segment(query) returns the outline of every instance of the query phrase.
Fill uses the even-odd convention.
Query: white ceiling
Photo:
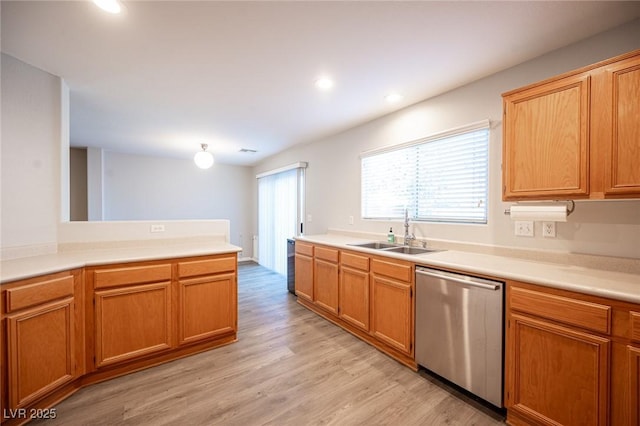
[[[293,145],[318,140],[616,26],[640,16],[640,2],[585,1],[441,2],[320,2],[298,1],[285,2],[125,1],[125,13],[115,16],[104,13],[88,1],[1,1],[1,51],[65,79],[71,90],[71,146],[92,146],[125,152],[190,159],[204,141],[220,163],[248,165]],[[335,78],[335,86],[329,93],[318,92],[313,83],[321,73]],[[393,89],[405,94],[404,101],[392,106],[385,103],[384,96]],[[239,153],[240,148],[256,149],[256,154]]]

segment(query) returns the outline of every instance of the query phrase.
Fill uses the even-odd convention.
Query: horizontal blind
[[[388,150],[362,158],[362,217],[369,219],[401,219],[406,208],[413,220],[471,223],[487,223],[488,167],[488,150],[489,128],[483,128],[478,130],[468,131],[401,147],[396,150]]]

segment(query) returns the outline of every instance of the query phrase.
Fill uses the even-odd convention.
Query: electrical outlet
[[[516,221],[515,224],[515,235],[518,236],[528,236],[533,237],[534,235],[534,222],[532,221]]]
[[[312,216],[311,214],[307,214],[307,222],[310,223],[312,222]]]
[[[353,225],[354,223],[354,216],[349,216],[348,221],[349,225]]]
[[[152,224],[150,227],[150,232],[153,233],[165,232],[165,226],[160,224]]]
[[[554,222],[543,222],[542,225],[542,233],[543,237],[551,238],[555,238],[556,236],[556,223]]]

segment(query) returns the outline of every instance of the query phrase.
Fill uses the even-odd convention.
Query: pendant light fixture
[[[194,157],[194,161],[197,166],[202,169],[207,169],[211,167],[214,163],[214,158],[211,153],[207,151],[208,145],[206,144],[201,144],[202,151],[196,153]]]

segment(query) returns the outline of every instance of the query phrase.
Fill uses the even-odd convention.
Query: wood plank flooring
[[[56,419],[46,421],[47,425],[383,425],[490,425],[503,424],[503,418],[427,375],[413,372],[369,345],[297,304],[294,296],[286,292],[286,278],[251,262],[239,266],[239,342],[85,388],[59,404]]]

